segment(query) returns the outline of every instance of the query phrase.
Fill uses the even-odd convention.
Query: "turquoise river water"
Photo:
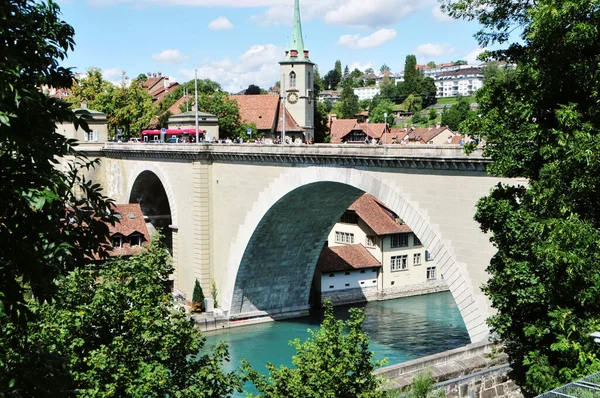
[[[466,328],[452,296],[449,292],[432,294],[354,305],[365,309],[366,317],[363,328],[371,336],[370,349],[375,353],[375,359],[388,358],[388,366],[465,345],[470,342]],[[287,320],[229,329],[217,332],[206,333],[207,347],[219,341],[226,341],[230,347],[231,362],[225,365],[227,370],[238,368],[242,358],[248,359],[256,370],[266,372],[265,365],[269,361],[276,365],[291,365],[291,359],[296,350],[287,343],[292,339],[299,338],[303,341],[310,336],[306,329],[319,327],[323,313],[318,311],[309,316]],[[335,307],[336,318],[348,319],[348,306]],[[247,386],[248,391],[253,390]]]

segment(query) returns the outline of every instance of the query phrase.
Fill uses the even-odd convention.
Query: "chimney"
[[[151,72],[147,72],[147,76],[149,79],[152,75],[152,73]]]
[[[84,98],[81,103],[81,104],[80,108],[83,109],[87,109],[87,102],[85,98]]]
[[[441,122],[437,121],[439,122],[436,122],[436,129],[439,129],[441,126]]]
[[[157,74],[156,76],[156,73],[153,73],[153,77],[156,78]]]
[[[161,77],[162,75],[162,73],[160,72],[158,72],[158,77]]]
[[[169,91],[168,90],[170,86],[169,78],[168,77],[164,77],[166,78],[164,79],[163,84],[165,91]]]

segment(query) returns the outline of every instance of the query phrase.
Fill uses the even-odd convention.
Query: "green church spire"
[[[290,41],[289,47],[286,51],[286,55],[285,60],[290,61],[309,61],[308,56],[308,52],[304,46],[301,22],[299,0],[295,0],[294,11],[294,15],[292,31],[292,35]]]
[[[292,33],[289,50],[297,50],[299,55],[303,56],[304,48],[303,38],[302,31],[300,13],[299,0],[295,0],[294,15]]]

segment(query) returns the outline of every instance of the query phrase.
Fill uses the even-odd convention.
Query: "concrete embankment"
[[[506,354],[497,352],[498,346],[487,342],[481,342],[410,361],[377,369],[376,374],[387,378],[386,389],[406,389],[412,382],[413,377],[422,372],[430,373],[437,386],[444,389],[448,398],[462,397],[479,398],[519,398],[523,397],[518,387],[507,377],[510,370]]]

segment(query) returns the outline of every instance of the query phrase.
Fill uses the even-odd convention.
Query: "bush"
[[[201,312],[203,310],[204,300],[205,296],[204,296],[202,288],[198,280],[196,278],[192,299],[192,310]]]

